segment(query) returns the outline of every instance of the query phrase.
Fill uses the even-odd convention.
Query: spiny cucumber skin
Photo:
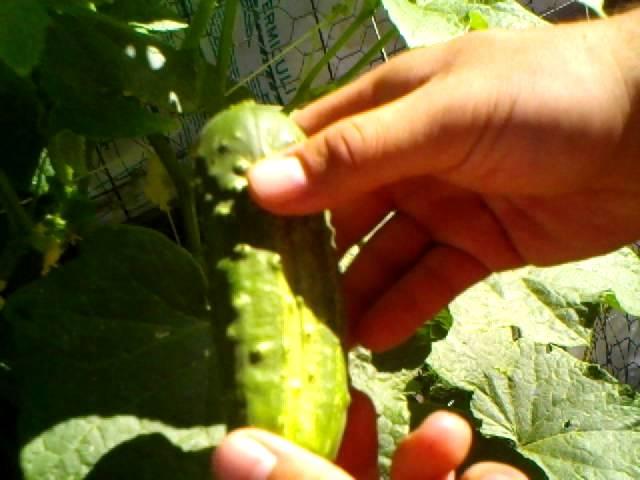
[[[273,216],[258,208],[248,197],[244,172],[254,161],[305,138],[299,127],[276,107],[246,102],[228,109],[216,116],[204,127],[198,151],[200,156],[196,187],[201,193],[201,221],[215,317],[218,322],[221,316],[232,317],[225,329],[234,343],[235,373],[241,415],[237,422],[268,429],[324,457],[334,458],[344,429],[349,400],[346,359],[339,339],[343,328],[343,310],[339,294],[337,262],[329,227],[323,215],[289,218]]]
[[[279,254],[240,244],[236,250],[237,256],[221,262],[221,267],[228,273],[232,288],[232,302],[239,315],[229,330],[231,338],[237,341],[236,358],[239,373],[238,380],[246,401],[247,417],[250,423],[278,433],[314,452],[332,459],[337,451],[346,419],[348,396],[345,389],[336,387],[347,385],[346,366],[340,343],[334,333],[316,317],[303,298],[293,293],[284,274]],[[279,321],[281,325],[274,325],[274,321]]]

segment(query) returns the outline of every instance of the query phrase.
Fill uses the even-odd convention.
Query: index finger
[[[452,60],[452,56],[445,53],[444,44],[430,47],[416,49],[399,54],[386,63],[370,71],[351,83],[295,112],[293,118],[307,134],[311,135],[340,119],[377,107],[401,97],[412,91],[428,81],[444,69]]]

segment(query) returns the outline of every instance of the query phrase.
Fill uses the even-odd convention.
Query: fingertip
[[[227,480],[296,480],[300,478],[305,478],[311,480],[354,480],[342,470],[330,462],[273,433],[254,428],[243,428],[228,435],[216,450],[212,460],[212,465],[216,478]]]
[[[452,454],[452,463],[461,464],[468,453],[472,443],[473,434],[470,425],[464,418],[457,414],[447,411],[441,410],[431,414],[415,431],[420,435],[436,438],[448,438],[450,442],[456,448],[451,448],[446,452]]]
[[[413,432],[400,444],[393,458],[392,471],[392,478],[400,480],[407,480],[444,477],[461,465],[468,453],[471,445],[472,437],[471,429],[465,420],[453,413],[441,411],[431,415]]]
[[[383,351],[399,345],[410,337],[424,323],[425,319],[430,319],[457,296],[472,285],[486,277],[491,272],[480,261],[465,252],[452,247],[435,245],[403,276],[394,283],[367,308],[365,313],[355,322],[353,335],[361,344],[375,352]],[[364,309],[359,305],[358,310]]]
[[[226,480],[266,480],[274,469],[277,462],[276,456],[258,442],[253,439],[243,430],[239,430],[228,435],[215,451],[212,460],[212,468],[217,477]]]
[[[247,175],[249,183],[250,194],[260,205],[270,210],[281,211],[286,211],[293,201],[300,198],[308,188],[308,181],[306,173],[299,159],[290,156],[288,157],[278,157],[262,159],[250,169]]]
[[[474,465],[467,469],[461,478],[461,480],[528,480],[526,475],[513,467],[505,464],[494,462],[482,462]]]
[[[387,315],[381,314],[375,309],[356,320],[350,328],[348,334],[348,339],[351,345],[361,345],[375,353],[382,353],[398,346],[410,338],[413,333],[424,323],[422,317],[414,316],[404,320],[401,324],[397,323],[392,323],[393,320],[387,321]]]
[[[378,443],[376,413],[373,403],[367,395],[355,389],[350,389],[351,401],[349,408],[348,419],[340,450],[336,459],[336,463],[355,478],[359,480],[375,480],[379,479],[377,464],[377,458]]]

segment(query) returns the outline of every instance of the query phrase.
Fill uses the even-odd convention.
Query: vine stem
[[[380,52],[384,47],[388,43],[398,36],[398,31],[395,29],[391,29],[381,36],[377,42],[344,74],[327,86],[323,86],[310,89],[307,96],[307,100],[313,100],[345,85],[353,80]]]
[[[198,47],[201,39],[204,35],[206,31],[208,23],[212,16],[215,9],[218,5],[218,0],[200,0],[197,10],[194,15],[190,25],[187,31],[181,47],[183,49],[194,49]]]
[[[292,42],[286,45],[279,54],[272,57],[268,62],[264,63],[250,74],[238,82],[228,90],[225,93],[226,97],[252,80],[288,54],[294,49],[320,30],[327,27],[337,17],[337,13],[332,13],[329,17],[316,24],[314,27],[303,34]]]
[[[33,222],[22,206],[18,197],[9,180],[4,171],[0,168],[0,202],[4,204],[10,220],[13,223],[17,230],[29,234],[33,229]]]
[[[367,1],[360,12],[354,20],[332,46],[328,49],[324,55],[314,66],[305,77],[302,81],[294,97],[285,110],[290,111],[298,107],[307,100],[307,96],[310,90],[313,82],[321,71],[336,55],[340,50],[349,40],[373,14],[377,7],[377,2],[371,2]]]
[[[372,61],[389,42],[398,36],[398,31],[394,28],[392,28],[382,35],[375,43],[350,69],[335,82],[335,87],[338,88],[350,82]]]
[[[221,105],[227,89],[227,84],[233,51],[233,35],[238,11],[240,3],[239,0],[225,0],[224,7],[222,27],[218,47],[216,63],[217,91],[218,105]]]
[[[168,140],[165,136],[159,134],[149,135],[148,140],[173,181],[177,190],[177,194],[185,225],[187,247],[197,260],[201,258],[201,245],[200,232],[195,203],[195,195],[190,181],[188,176],[179,162]]]

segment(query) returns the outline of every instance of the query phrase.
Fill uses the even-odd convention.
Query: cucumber
[[[343,307],[339,292],[337,259],[332,239],[332,231],[325,215],[301,217],[279,217],[260,209],[249,198],[245,173],[254,162],[303,139],[304,135],[297,125],[276,106],[244,102],[218,113],[203,128],[197,150],[194,181],[199,200],[199,212],[213,313],[220,337],[227,337],[219,343],[218,354],[227,375],[226,382],[235,384],[236,394],[223,400],[221,404],[232,426],[251,425],[272,431],[330,460],[336,455],[344,429],[349,398],[346,359],[341,339],[344,322]]]

